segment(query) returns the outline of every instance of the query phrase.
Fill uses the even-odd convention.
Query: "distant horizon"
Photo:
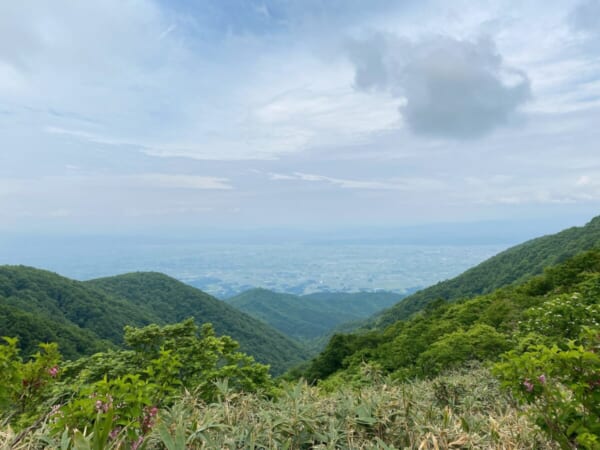
[[[472,221],[458,221],[430,222],[415,224],[369,224],[338,226],[313,224],[292,226],[244,226],[234,225],[217,227],[203,226],[180,226],[174,227],[162,226],[134,227],[123,229],[92,228],[20,229],[3,229],[0,224],[0,243],[13,237],[30,238],[56,238],[67,237],[73,239],[100,238],[131,239],[136,240],[145,239],[174,241],[185,240],[223,242],[231,243],[244,241],[261,242],[297,241],[312,240],[321,242],[332,241],[374,242],[391,241],[408,244],[415,243],[422,245],[473,243],[500,243],[513,244],[521,241],[575,226],[583,226],[595,217],[600,216],[600,210],[590,214],[584,213],[537,218],[509,218]]]
[[[518,222],[502,221],[479,223],[431,224],[419,227],[347,229],[343,232],[283,230],[273,231],[222,231],[218,234],[162,235],[76,235],[68,234],[40,235],[24,234],[16,235],[0,234],[0,264],[22,264],[53,271],[68,277],[83,280],[140,271],[153,271],[165,273],[220,298],[227,298],[249,289],[258,287],[299,295],[316,292],[337,292],[384,291],[404,293],[417,288],[422,288],[457,275],[508,247],[573,226],[584,226],[590,219],[574,223],[571,219],[561,226],[557,221]]]

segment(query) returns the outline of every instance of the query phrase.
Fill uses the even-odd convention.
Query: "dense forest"
[[[578,255],[560,265],[547,268],[543,275],[533,277],[520,285],[502,288],[485,295],[451,303],[441,299],[432,303],[408,320],[396,322],[383,330],[360,334],[337,334],[330,341],[326,349],[312,361],[304,374],[308,380],[323,380],[332,376],[350,379],[359,372],[365,362],[371,363],[399,380],[435,376],[444,370],[462,367],[466,362],[494,360],[502,353],[517,346],[520,337],[527,337],[531,343],[552,345],[561,338],[576,339],[585,327],[593,327],[600,324],[600,251],[592,250]]]
[[[336,327],[342,324],[361,320],[398,302],[404,297],[399,294],[388,292],[363,292],[357,293],[323,292],[299,296],[295,295],[275,292],[265,289],[258,288],[246,291],[225,301],[229,304],[246,313],[265,322],[290,337],[305,342],[310,342],[327,335]]]
[[[59,291],[46,288],[60,282],[73,285],[81,295],[89,288],[90,299],[109,296],[115,307],[130,308],[154,305],[164,318],[178,323],[125,325],[121,339],[112,339],[109,329],[102,338],[112,343],[102,351],[76,359],[65,357],[57,343],[42,343],[33,355],[20,351],[19,336],[6,336],[0,348],[0,409],[2,416],[0,443],[8,448],[99,448],[356,449],[523,448],[600,449],[600,253],[595,240],[599,222],[597,218],[585,227],[573,229],[518,246],[470,271],[491,276],[501,286],[468,294],[464,275],[457,278],[465,289],[461,295],[428,299],[412,315],[383,327],[352,334],[335,334],[321,353],[305,366],[295,368],[276,380],[269,373],[269,368],[243,353],[235,339],[217,332],[214,326],[184,318],[194,307],[193,296],[183,295],[191,288],[158,274],[133,274],[83,283],[73,282],[42,271],[39,280],[34,269],[4,268],[2,304],[33,320],[41,310],[49,317],[100,337],[99,330],[80,327],[63,308],[71,300]],[[179,298],[175,303],[181,311],[170,310],[169,298]],[[37,289],[46,289],[46,297],[33,298]],[[501,262],[493,277],[492,260]],[[538,263],[551,261],[540,270]]]
[[[260,321],[199,290],[160,273],[135,273],[84,282],[74,281],[46,271],[20,266],[0,266],[0,309],[3,313],[0,317],[0,335],[18,337],[20,349],[24,355],[33,354],[39,342],[57,342],[65,358],[71,359],[124,345],[123,330],[124,326],[165,325],[193,317],[200,323],[211,323],[219,334],[230,335],[239,342],[242,350],[254,356],[258,361],[270,365],[273,373],[278,374],[305,358],[302,346]]]

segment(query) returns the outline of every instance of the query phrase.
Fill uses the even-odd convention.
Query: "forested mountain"
[[[225,301],[242,311],[267,323],[288,336],[304,341],[320,337],[326,335],[339,325],[343,323],[359,320],[368,316],[399,301],[403,295],[388,292],[366,293],[317,293],[300,296],[276,292],[259,288],[246,291]]]
[[[576,339],[586,328],[600,326],[600,249],[581,253],[559,265],[547,268],[543,275],[534,276],[521,284],[498,289],[490,293],[451,303],[441,300],[429,303],[426,308],[405,321],[398,321],[384,330],[361,334],[335,335],[321,354],[312,361],[304,375],[310,380],[322,380],[334,375],[350,380],[359,373],[362,365],[367,362],[400,379],[436,375],[474,360],[483,361],[496,360],[502,353],[520,345],[520,352],[533,345],[546,344],[550,347],[561,340]],[[523,339],[522,344],[517,344],[519,338]]]
[[[93,353],[112,344],[122,345],[123,327],[128,324],[141,325],[151,323],[152,319],[148,314],[125,301],[87,287],[83,283],[71,280],[51,272],[22,266],[1,266],[0,271],[0,309],[3,313],[0,317],[0,336],[19,336],[23,353],[28,354],[37,349],[37,343],[49,341],[58,342],[65,356],[71,358]]]
[[[382,328],[399,320],[404,320],[430,303],[438,299],[453,301],[491,292],[498,288],[523,281],[534,275],[541,274],[544,268],[561,262],[572,256],[600,245],[600,216],[593,219],[583,227],[573,227],[552,235],[540,237],[510,248],[474,267],[454,278],[437,284],[412,294],[387,310],[383,311],[366,321],[367,327]]]
[[[266,324],[207,294],[200,290],[161,273],[151,272],[139,272],[87,281],[86,285],[100,291],[125,299],[137,308],[145,311],[152,316],[152,322],[161,325],[178,322],[193,316],[197,323],[211,323],[218,335],[229,335],[240,343],[241,350],[253,356],[260,362],[270,364],[274,373],[280,373],[290,366],[303,360],[306,356],[303,347]]]
[[[153,323],[162,325],[178,322],[193,315],[197,323],[211,322],[219,334],[229,335],[240,342],[240,348],[261,362],[271,364],[273,373],[279,373],[303,359],[304,351],[301,346],[262,322],[247,315],[199,290],[164,275],[156,273],[136,273],[86,282],[74,281],[51,272],[22,266],[1,266],[0,271],[0,336],[15,336],[19,338],[22,354],[27,355],[35,351],[39,342],[57,342],[64,356],[70,359],[123,345],[123,329],[124,325],[141,326]]]

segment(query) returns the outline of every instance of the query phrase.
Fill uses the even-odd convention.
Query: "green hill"
[[[69,359],[73,359],[123,345],[123,326],[130,325],[139,327],[153,323],[164,325],[178,322],[193,315],[197,323],[211,322],[218,334],[230,335],[239,342],[242,350],[255,357],[258,361],[270,364],[274,373],[280,373],[288,367],[301,361],[305,356],[303,347],[267,325],[200,291],[165,275],[156,273],[136,273],[85,282],[74,281],[51,272],[23,266],[0,266],[0,336],[18,336],[23,355],[29,355],[37,350],[37,344],[41,342],[57,342],[64,356]]]
[[[0,335],[19,336],[24,355],[34,352],[38,342],[57,341],[66,357],[71,358],[93,353],[108,346],[122,344],[123,327],[128,324],[139,326],[151,323],[151,316],[140,310],[126,301],[89,288],[80,282],[68,279],[51,272],[22,266],[0,266],[0,273]]]
[[[451,303],[441,300],[431,303],[423,310],[404,321],[398,321],[385,329],[359,334],[338,334],[333,337],[324,351],[308,365],[305,375],[309,380],[325,379],[334,375],[349,380],[357,376],[366,362],[400,379],[437,375],[445,371],[464,366],[469,361],[494,361],[505,351],[516,348],[518,339],[522,339],[521,352],[534,344],[554,345],[562,339],[576,339],[585,327],[597,327],[600,323],[600,250],[591,250],[579,254],[559,265],[547,268],[544,273],[520,284],[499,289],[490,293]]]
[[[328,334],[339,324],[360,320],[399,301],[403,295],[388,292],[366,293],[317,293],[300,296],[290,294],[280,293],[258,288],[249,290],[227,300],[228,303],[240,310],[267,323],[288,336],[303,341],[311,340]]]
[[[552,235],[543,236],[526,242],[508,249],[454,278],[429,287],[407,297],[392,307],[366,321],[367,327],[382,328],[397,321],[406,319],[416,312],[423,309],[426,305],[438,299],[453,301],[491,292],[501,287],[521,282],[535,275],[541,274],[544,268],[561,262],[581,252],[600,246],[600,216],[593,219],[583,227],[573,227]]]
[[[85,282],[85,285],[98,291],[125,299],[140,310],[147,311],[152,317],[152,322],[160,325],[179,322],[189,317],[194,317],[197,323],[211,322],[218,334],[231,336],[240,343],[241,350],[255,357],[258,361],[270,364],[274,373],[280,373],[290,366],[298,363],[305,359],[305,351],[303,347],[266,324],[207,294],[193,287],[160,273],[148,272],[140,272],[98,279]]]

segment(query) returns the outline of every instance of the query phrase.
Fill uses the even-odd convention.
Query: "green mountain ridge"
[[[244,292],[225,301],[244,312],[265,322],[288,336],[304,342],[313,340],[327,335],[339,325],[360,320],[399,301],[403,295],[389,292],[341,293],[315,293],[301,296],[276,292],[261,288],[256,288]]]
[[[376,314],[362,323],[362,328],[384,328],[399,320],[405,320],[413,314],[423,309],[430,303],[438,299],[453,301],[491,292],[499,288],[524,281],[532,276],[541,274],[544,268],[561,262],[581,252],[600,246],[600,216],[594,218],[582,227],[572,227],[557,233],[536,238],[510,248],[494,256],[454,278],[441,282],[412,294],[388,309]]]
[[[73,359],[123,345],[123,326],[128,325],[139,327],[153,323],[164,325],[177,322],[193,316],[197,323],[211,322],[218,334],[228,334],[240,343],[241,350],[255,357],[258,361],[269,364],[275,375],[306,358],[303,347],[267,325],[201,291],[162,274],[154,273],[134,273],[84,282],[72,280],[51,272],[24,266],[0,266],[0,336],[18,336],[23,355],[29,355],[36,351],[38,342],[57,342],[64,356],[69,359]]]
[[[0,266],[0,308],[4,314],[0,320],[0,335],[19,336],[23,352],[27,354],[36,350],[37,342],[54,341],[59,343],[66,357],[74,358],[116,345],[122,345],[123,327],[128,324],[139,326],[151,323],[152,317],[123,300],[86,287],[83,283],[66,278],[51,272],[24,266]]]
[[[436,376],[446,371],[462,367],[469,361],[495,361],[504,352],[515,348],[518,339],[523,340],[524,350],[533,345],[545,344],[551,347],[560,339],[576,339],[586,327],[597,327],[600,323],[600,250],[593,249],[578,254],[562,263],[545,268],[543,275],[531,276],[528,280],[468,299],[459,300],[452,303],[439,299],[406,320],[397,321],[383,330],[377,330],[359,334],[337,334],[332,338],[323,352],[310,362],[302,375],[313,381],[331,378],[337,383],[357,377],[366,362],[398,379],[405,380],[414,378]]]
[[[138,272],[86,281],[86,285],[123,298],[140,308],[148,310],[154,317],[153,323],[161,325],[178,322],[193,316],[197,323],[211,322],[219,335],[229,335],[239,342],[241,350],[253,356],[260,362],[271,364],[274,373],[280,373],[290,366],[304,360],[306,355],[302,346],[268,325],[200,290],[161,273],[153,272]]]

